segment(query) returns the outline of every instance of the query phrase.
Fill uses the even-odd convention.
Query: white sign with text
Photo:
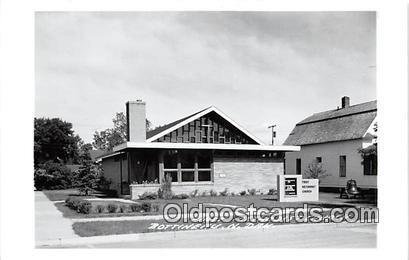
[[[278,199],[279,202],[289,202],[312,201],[319,201],[319,188],[318,179],[302,179],[302,175],[277,175]]]

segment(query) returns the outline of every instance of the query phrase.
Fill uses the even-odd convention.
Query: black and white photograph
[[[336,2],[290,0],[286,3],[269,3],[265,1],[227,0],[191,1],[155,0],[151,2],[113,1],[40,0],[31,2],[4,0],[0,12],[0,259],[58,259],[167,258],[258,259],[271,258],[298,259],[407,259],[409,227],[409,152],[409,69],[409,2],[402,0],[393,3],[363,0]]]
[[[35,19],[35,71],[34,168],[36,245],[41,248],[48,247],[209,247],[376,247],[376,232],[378,220],[377,193],[376,16],[375,12],[37,12]],[[315,232],[314,240],[308,241],[311,232]],[[145,234],[142,238],[131,234]]]

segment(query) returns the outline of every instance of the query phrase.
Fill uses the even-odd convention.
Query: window
[[[340,156],[339,159],[339,176],[342,177],[346,177],[346,156]]]
[[[164,172],[165,176],[170,175],[172,179],[172,182],[193,182],[212,181],[212,152],[187,151],[183,151],[173,150],[167,152],[164,156]]]
[[[211,170],[198,170],[198,179],[199,183],[201,181],[211,181]]]
[[[364,175],[377,175],[377,156],[372,154],[373,155],[368,155],[364,157],[363,165],[364,169]]]
[[[196,181],[194,179],[195,171],[191,170],[193,171],[186,170],[182,170],[181,179],[182,177],[182,182],[192,182]]]
[[[178,176],[177,178],[178,173],[177,169],[176,171],[165,171],[164,174],[165,176],[169,175],[171,178],[173,183],[174,182],[178,182]]]
[[[296,161],[296,173],[297,175],[301,175],[301,158],[297,158]]]
[[[322,163],[322,157],[316,157],[316,162],[318,163]]]

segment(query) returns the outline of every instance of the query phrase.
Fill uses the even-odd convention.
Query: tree
[[[49,161],[40,165],[40,167],[35,170],[34,175],[34,185],[37,190],[52,189],[63,189],[70,188],[72,183],[72,174],[71,170],[64,165],[57,162]]]
[[[82,163],[78,171],[73,177],[73,186],[77,188],[81,194],[85,195],[89,195],[93,191],[97,189],[101,189],[101,188],[106,186],[110,183],[104,178],[101,165],[91,160],[90,152],[92,149],[92,144],[85,144],[82,142],[80,149],[80,156],[79,161]]]
[[[78,143],[82,140],[79,136],[74,134],[71,123],[62,120],[58,118],[34,118],[34,161],[36,166],[50,160],[66,163],[68,162],[75,163],[78,161]]]
[[[360,153],[363,159],[368,156],[373,156],[377,158],[377,137],[378,125],[376,122],[373,127],[374,132],[373,137],[373,144],[365,148],[358,149],[358,153]],[[363,160],[362,163],[363,165]]]
[[[112,121],[114,126],[101,131],[95,131],[93,139],[95,140],[92,144],[94,148],[107,151],[112,151],[113,147],[114,147],[122,143],[126,142],[127,138],[127,122],[126,117],[123,112],[116,113],[116,114]],[[152,127],[152,125],[148,119],[146,119],[146,128],[148,132]]]
[[[309,164],[308,164],[307,168],[304,172],[307,179],[318,179],[320,180],[329,175],[327,173],[326,175],[326,170],[323,169],[322,164],[323,163],[320,163],[316,160],[314,160],[314,161]]]

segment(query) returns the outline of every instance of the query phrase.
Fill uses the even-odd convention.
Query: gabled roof
[[[214,112],[230,123],[258,144],[263,145],[263,143],[258,138],[254,136],[241,126],[239,125],[230,118],[217,108],[213,106],[207,108],[195,113],[191,115],[175,121],[166,125],[160,127],[151,131],[147,132],[146,136],[147,138],[146,142],[150,142],[154,141],[163,136],[201,117],[211,112]]]
[[[370,101],[345,108],[326,111],[314,114],[301,121],[297,124],[284,143],[284,145],[304,145],[340,141],[358,139],[363,137],[375,119],[377,114],[377,101]]]
[[[162,126],[160,126],[154,129],[147,132],[146,135],[146,139],[149,139],[158,134],[176,125],[177,125],[185,120],[186,120],[210,108],[206,108],[204,109],[199,111],[193,114],[183,118],[177,120]]]

